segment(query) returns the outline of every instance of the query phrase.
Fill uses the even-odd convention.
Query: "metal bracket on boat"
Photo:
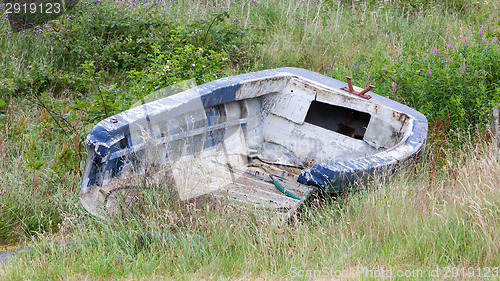
[[[346,76],[348,87],[342,87],[341,90],[343,90],[361,97],[367,99],[371,99],[371,96],[364,94],[371,90],[375,88],[375,86],[371,85],[370,85],[360,92],[355,91],[352,84],[352,78],[348,76]]]

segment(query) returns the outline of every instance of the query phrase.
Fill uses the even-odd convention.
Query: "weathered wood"
[[[211,179],[206,182],[214,187],[210,194],[216,197],[225,197],[231,201],[237,201],[254,209],[271,210],[279,217],[284,220],[290,218],[311,193],[315,188],[298,183],[296,179],[300,170],[295,174],[282,170],[272,165],[256,160],[252,162],[252,167],[239,166],[239,167],[228,166],[222,163],[215,163],[213,159],[208,159],[196,158],[202,164],[197,166],[206,167],[212,165],[216,165],[222,168],[206,175],[206,177]],[[279,191],[268,175],[278,176],[285,189],[293,193],[303,199],[299,200],[288,196]],[[202,186],[196,184],[195,189],[202,189]],[[191,185],[187,184],[184,188],[189,189]],[[193,182],[193,177],[191,177],[189,182]]]
[[[492,138],[494,143],[497,148],[500,148],[500,108],[492,108],[491,113],[491,121],[490,125],[491,125]]]

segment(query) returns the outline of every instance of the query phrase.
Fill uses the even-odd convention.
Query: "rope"
[[[303,199],[287,191],[282,187],[281,186],[277,180],[273,178],[273,175],[269,175],[274,184],[277,188],[279,190],[284,194],[287,196],[297,200],[301,200]]]

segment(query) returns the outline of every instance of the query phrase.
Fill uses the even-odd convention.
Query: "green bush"
[[[444,42],[428,49],[420,48],[407,48],[394,60],[388,56],[386,50],[382,47],[375,48],[360,55],[351,66],[339,67],[333,70],[332,75],[340,79],[346,75],[352,75],[357,82],[366,81],[377,86],[374,92],[388,96],[420,111],[428,118],[431,125],[440,132],[433,132],[438,134],[451,135],[458,132],[468,132],[479,127],[484,129],[489,117],[490,109],[500,103],[500,46],[491,24],[485,28],[478,30],[476,34],[464,35],[453,42]]]
[[[141,71],[133,70],[129,71],[129,76],[132,96],[139,99],[152,92],[158,89],[184,80],[195,79],[197,83],[205,83],[219,78],[220,73],[227,65],[227,55],[223,52],[218,52],[211,50],[205,50],[202,48],[197,48],[189,43],[185,45],[177,47],[169,46],[169,48],[165,49],[158,45],[153,46],[154,54],[148,55],[149,65],[147,69]]]
[[[421,51],[407,51],[398,59],[395,69],[390,76],[395,86],[395,94],[426,115],[432,122],[449,120],[451,130],[457,130],[466,131],[477,126],[484,126],[489,116],[490,109],[500,101],[500,50],[497,37],[491,36],[490,26],[485,29],[479,30],[477,34],[469,36],[465,35],[458,41],[435,47],[431,50]]]
[[[57,22],[50,23],[51,28],[45,30],[45,35],[53,46],[54,56],[58,64],[62,69],[71,70],[87,61],[94,61],[97,69],[112,73],[119,73],[134,70],[142,71],[148,68],[150,61],[150,55],[160,48],[166,52],[172,52],[186,45],[190,45],[219,53],[229,52],[234,54],[236,60],[241,60],[240,54],[235,51],[235,47],[244,39],[247,31],[234,25],[225,23],[225,19],[229,16],[226,12],[211,15],[209,20],[198,20],[190,24],[180,24],[162,10],[161,6],[154,2],[147,1],[133,6],[120,3],[104,3],[96,2],[79,4],[74,15],[68,16]]]
[[[258,29],[238,27],[235,22],[228,22],[229,15],[227,11],[208,12],[205,16],[191,22],[177,22],[161,4],[151,1],[129,3],[109,1],[79,2],[70,13],[46,24],[25,32],[21,35],[35,37],[32,43],[51,50],[44,59],[28,56],[21,67],[23,73],[6,71],[0,79],[0,97],[9,96],[29,95],[32,100],[52,111],[51,116],[55,118],[65,118],[71,122],[80,120],[80,126],[95,122],[129,108],[133,104],[155,90],[183,80],[195,79],[197,83],[204,83],[219,78],[224,71],[237,64],[242,67],[252,65],[251,55],[257,42],[247,36]],[[74,97],[73,109],[77,114],[70,114],[65,117],[57,112],[57,104],[52,105],[46,94],[65,95],[69,93]],[[21,42],[20,48],[31,47]],[[29,49],[21,52],[29,55]],[[61,124],[68,122],[55,122]]]
[[[45,91],[54,93],[71,92],[87,93],[92,91],[87,85],[85,65],[92,61],[96,73],[101,73],[99,83],[111,85],[115,83],[128,86],[124,78],[135,73],[144,74],[157,72],[150,68],[153,62],[153,69],[158,66],[153,61],[159,54],[172,62],[178,60],[181,70],[175,71],[176,65],[171,65],[172,73],[181,75],[175,79],[196,78],[198,82],[209,81],[208,76],[221,71],[230,65],[252,65],[251,55],[257,42],[246,36],[258,30],[254,28],[243,28],[228,20],[229,16],[227,12],[212,12],[192,22],[177,22],[162,5],[152,1],[129,3],[109,1],[79,2],[70,13],[46,24],[27,31],[17,36],[34,37],[30,46],[19,41],[21,45],[14,48],[21,54],[27,54],[21,64],[22,73],[5,70],[0,80],[0,95],[16,95],[30,93],[39,94]],[[42,58],[31,57],[25,47],[34,48],[33,45],[52,50]],[[201,66],[195,70],[187,66],[193,64]],[[148,90],[158,86],[145,85]],[[176,82],[163,80],[160,84]],[[228,58],[221,63],[220,57]],[[216,60],[217,65],[207,61]],[[201,53],[193,51],[203,49]]]

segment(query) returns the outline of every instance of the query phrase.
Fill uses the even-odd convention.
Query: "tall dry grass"
[[[297,219],[290,223],[280,223],[274,220],[264,219],[250,210],[243,210],[230,204],[214,205],[208,204],[186,205],[174,213],[153,194],[145,193],[144,204],[148,212],[130,212],[125,219],[100,220],[89,216],[84,211],[72,211],[67,220],[67,230],[43,239],[38,245],[3,267],[3,276],[14,279],[36,278],[75,279],[83,278],[145,279],[155,277],[183,279],[212,278],[263,278],[296,277],[308,272],[318,278],[332,277],[335,271],[349,272],[356,277],[370,277],[370,271],[378,268],[398,270],[420,270],[423,277],[430,277],[431,271],[437,268],[444,272],[446,267],[469,268],[493,268],[499,265],[500,195],[500,165],[497,151],[490,145],[482,143],[475,145],[470,144],[458,158],[458,163],[433,173],[425,161],[411,170],[399,172],[391,177],[377,180],[358,191],[334,198],[316,198],[316,203],[305,209]],[[76,243],[63,246],[68,240]]]

